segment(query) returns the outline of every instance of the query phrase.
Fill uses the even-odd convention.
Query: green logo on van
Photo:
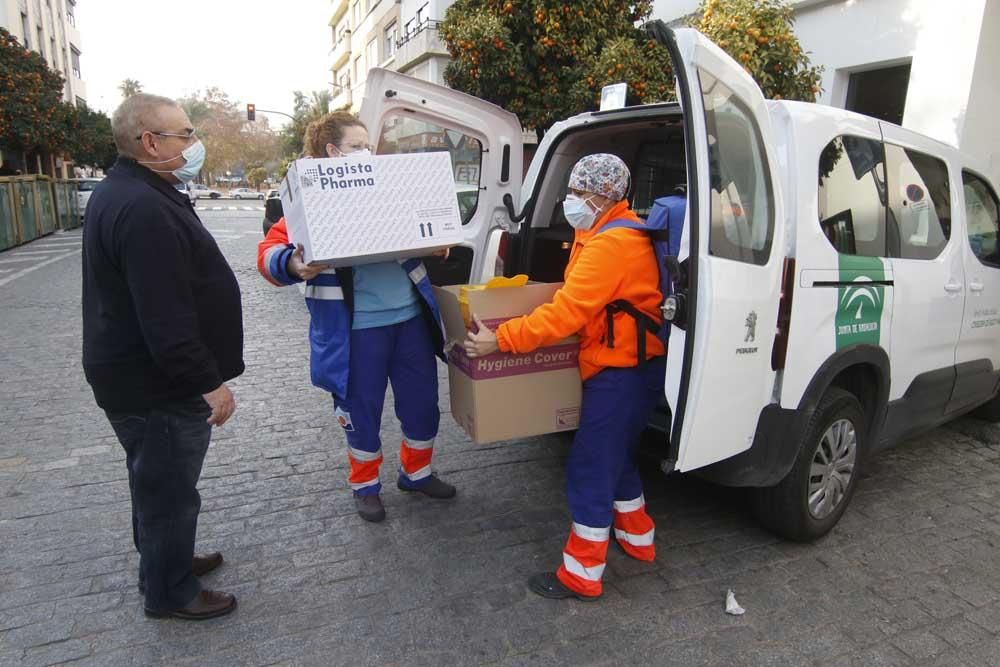
[[[853,283],[849,286],[841,286],[838,291],[838,307],[835,321],[836,325],[836,346],[838,350],[852,345],[863,344],[880,345],[881,322],[884,307],[885,287],[881,285],[872,285],[871,281],[885,281],[885,272],[882,260],[878,258],[840,254],[839,259],[840,281]]]

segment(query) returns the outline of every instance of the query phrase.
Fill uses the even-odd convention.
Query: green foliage
[[[331,111],[332,93],[328,91],[315,91],[308,97],[301,91],[293,91],[294,98],[293,111],[294,121],[286,125],[282,132],[282,139],[284,154],[296,158],[300,155],[303,149],[303,141],[306,128],[311,122]]]
[[[247,171],[245,178],[250,183],[252,187],[257,188],[267,177],[267,172],[262,166],[257,166]]]
[[[667,50],[653,40],[638,41],[630,38],[620,38],[607,45],[585,70],[585,75],[577,84],[573,92],[580,105],[586,108],[594,108],[599,105],[601,88],[609,83],[624,82],[628,84],[628,105],[648,104],[675,98],[671,61]]]
[[[136,80],[127,78],[119,84],[118,88],[122,95],[123,99],[130,97],[143,91],[142,84]]]
[[[231,100],[223,90],[213,87],[177,101],[188,116],[206,148],[206,158],[202,173],[203,178],[210,181],[228,171],[236,171],[248,165],[276,164],[281,152],[279,136],[270,131],[267,119],[259,115],[255,122],[247,122],[244,107],[238,102]]]
[[[291,163],[297,158],[293,157],[286,157],[281,160],[277,169],[276,174],[279,181],[283,180],[286,175]]]
[[[115,145],[109,117],[101,112],[92,110],[84,105],[76,107],[66,104],[64,110],[67,129],[64,148],[76,164],[107,169],[114,163],[117,156],[117,149]]]
[[[649,103],[672,98],[673,81],[666,49],[648,38],[635,25],[650,15],[653,0],[604,0],[515,2],[511,0],[457,0],[448,10],[439,31],[453,57],[444,76],[450,86],[495,103],[518,115],[525,126],[543,130],[560,119],[598,106],[600,89],[605,85],[624,81],[629,83],[630,103]]]
[[[67,111],[63,102],[64,77],[48,68],[42,56],[27,49],[7,30],[0,28],[0,143],[8,148],[27,151],[38,149],[54,150],[60,148],[66,139],[66,123]]]
[[[783,0],[703,0],[698,15],[690,21],[692,26],[706,35],[727,52],[752,75],[768,98],[814,102],[819,91],[822,68],[812,66],[793,31],[794,16],[792,8]]]

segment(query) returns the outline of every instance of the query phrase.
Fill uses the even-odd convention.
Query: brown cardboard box
[[[575,429],[578,425],[582,390],[578,364],[578,340],[570,338],[527,354],[498,353],[475,359],[467,357],[461,344],[467,334],[458,298],[461,286],[434,287],[450,345],[449,354],[449,377],[452,414],[456,422],[479,444]],[[470,308],[487,326],[494,328],[510,318],[529,313],[536,307],[550,301],[561,284],[534,283],[524,286],[475,291],[468,294]]]

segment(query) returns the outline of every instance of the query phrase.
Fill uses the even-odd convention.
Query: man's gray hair
[[[141,156],[140,145],[137,139],[144,131],[162,129],[154,126],[159,121],[158,110],[163,107],[178,107],[176,101],[166,97],[144,93],[139,93],[125,99],[114,113],[111,121],[114,140],[120,154],[129,157],[136,157]]]

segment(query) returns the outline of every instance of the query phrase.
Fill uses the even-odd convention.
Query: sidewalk
[[[331,398],[308,385],[307,315],[298,290],[275,290],[258,277],[252,260],[260,222],[256,217],[227,222],[218,242],[236,269],[244,294],[247,373],[233,384],[239,408],[231,424],[216,432],[203,472],[199,545],[224,552],[227,563],[204,584],[238,594],[240,607],[233,616],[203,623],[146,620],[138,594],[123,454],[83,379],[80,363],[80,259],[76,253],[1,288],[0,447],[0,665],[87,665],[596,664],[757,665],[1000,664],[1000,428],[965,419],[875,458],[849,511],[830,537],[810,546],[781,542],[754,524],[740,490],[721,489],[688,477],[666,477],[646,465],[646,497],[657,526],[658,560],[639,564],[610,548],[604,599],[596,603],[544,600],[526,592],[526,576],[556,566],[569,523],[563,492],[567,437],[547,437],[489,446],[473,447],[446,413],[434,461],[440,475],[460,488],[452,503],[404,496],[391,484],[401,436],[387,405],[384,434],[387,522],[375,525],[357,519],[348,487],[345,442],[333,422]],[[723,614],[725,591],[732,588],[748,613],[740,618]],[[441,406],[447,412],[447,379],[442,366]]]

